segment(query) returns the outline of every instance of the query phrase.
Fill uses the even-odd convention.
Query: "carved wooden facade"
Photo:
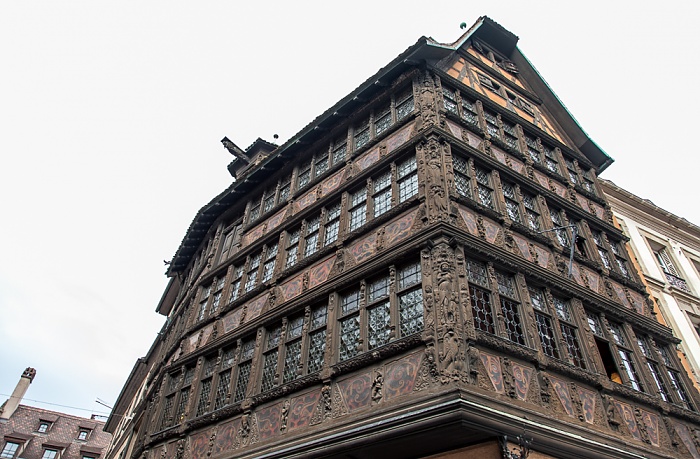
[[[515,47],[517,39],[488,18],[482,18],[454,45],[439,45],[424,38],[287,143],[272,151],[270,144],[254,144],[255,158],[237,171],[236,182],[199,212],[168,271],[174,279],[159,308],[170,318],[159,337],[144,399],[134,410],[132,459],[264,457],[373,457],[391,451],[390,457],[462,457],[532,451],[553,457],[699,457],[700,401],[674,353],[677,340],[651,314],[649,297],[626,256],[625,238],[616,226],[595,177],[611,160],[593,145],[564,109],[557,111],[543,101],[543,83]]]

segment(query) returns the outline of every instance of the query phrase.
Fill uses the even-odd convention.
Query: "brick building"
[[[482,457],[699,458],[700,401],[676,354],[677,338],[652,315],[651,301],[628,256],[625,237],[616,225],[596,177],[613,161],[585,133],[517,47],[518,37],[483,16],[452,45],[422,38],[280,147],[260,139],[244,150],[225,137],[224,146],[235,157],[229,167],[234,183],[199,211],[169,266],[170,282],[156,310],[169,318],[147,355],[132,370],[106,428],[116,435],[108,456],[123,459],[369,457]]]
[[[0,458],[5,459],[98,459],[103,457],[111,438],[110,434],[103,431],[104,422],[75,416],[20,404],[22,397],[35,375],[35,371],[29,367],[24,373],[11,397],[0,408]]]

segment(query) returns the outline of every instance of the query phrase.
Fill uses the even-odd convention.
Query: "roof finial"
[[[460,25],[460,29],[465,29],[467,28],[467,24],[466,22],[462,22]]]

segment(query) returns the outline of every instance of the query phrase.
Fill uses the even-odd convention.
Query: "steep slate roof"
[[[443,44],[424,36],[345,97],[307,125],[298,133],[274,151],[242,180],[234,183],[199,210],[172,260],[166,273],[170,277],[184,270],[213,223],[231,205],[244,197],[273,172],[294,159],[304,146],[313,142],[336,123],[337,119],[359,107],[374,94],[382,89],[383,82],[387,82],[409,69],[424,62],[435,63],[455,52],[473,37],[478,37],[493,46],[514,61],[525,79],[540,97],[546,109],[552,113],[567,135],[600,172],[614,162],[585,132],[529,61],[517,47],[518,37],[513,34],[486,16],[482,16],[453,44]]]

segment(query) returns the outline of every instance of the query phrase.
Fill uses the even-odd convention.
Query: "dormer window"
[[[51,426],[51,423],[47,421],[41,421],[37,429],[37,432],[42,433],[47,433]]]
[[[80,440],[84,440],[84,441],[88,439],[90,435],[90,429],[81,428],[79,431],[77,439]]]

